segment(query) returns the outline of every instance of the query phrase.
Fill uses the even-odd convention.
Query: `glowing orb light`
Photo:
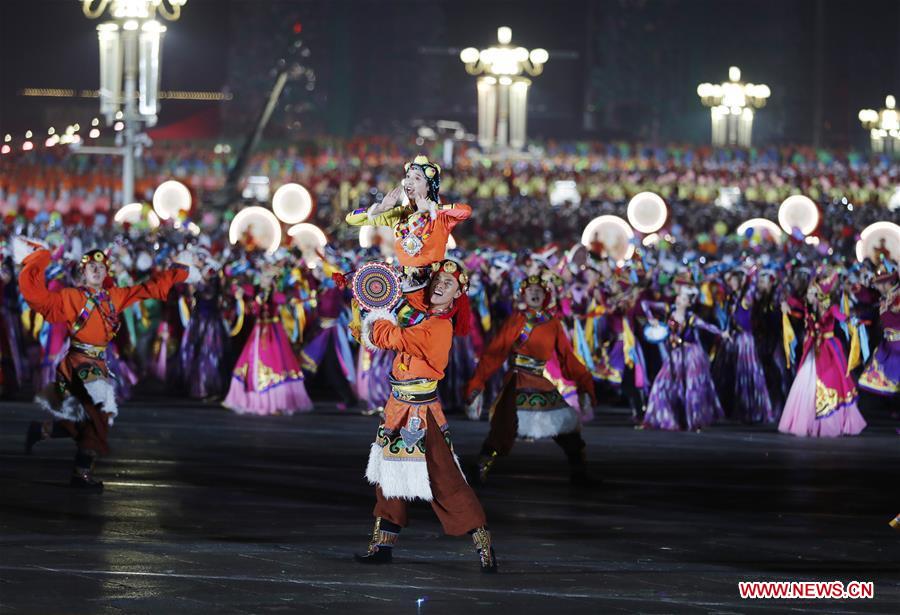
[[[297,183],[289,183],[283,185],[276,190],[272,200],[273,210],[278,219],[287,224],[294,224],[302,222],[308,218],[312,211],[312,198],[307,189]]]
[[[798,228],[804,236],[811,234],[819,224],[819,211],[816,205],[810,198],[803,195],[792,195],[784,200],[779,209],[778,216],[779,223],[784,232],[790,235],[794,228]]]
[[[617,261],[630,259],[636,249],[633,244],[634,232],[630,225],[622,218],[612,215],[602,215],[590,221],[586,226],[582,234],[581,243],[589,249],[599,243],[602,247],[602,252],[606,255],[613,258]]]
[[[634,229],[642,233],[654,233],[663,227],[667,217],[667,210],[665,202],[660,196],[652,192],[640,192],[629,201],[627,208],[627,215],[628,221]]]
[[[188,211],[191,206],[191,194],[187,187],[183,184],[174,180],[168,180],[159,185],[154,193],[152,202],[154,211],[158,215],[160,219],[165,220],[176,217],[180,211]]]
[[[281,244],[282,236],[281,226],[275,215],[269,210],[259,206],[251,206],[243,209],[237,213],[233,219],[229,228],[229,242],[235,245],[245,233],[250,233],[256,243],[265,249],[268,254],[273,254]]]

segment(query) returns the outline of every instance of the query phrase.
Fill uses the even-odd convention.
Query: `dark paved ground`
[[[724,425],[696,435],[632,431],[622,414],[608,415],[586,429],[589,453],[605,485],[585,491],[569,487],[564,459],[553,443],[522,443],[497,467],[493,483],[480,491],[497,542],[502,575],[480,576],[469,539],[444,537],[428,506],[416,505],[393,566],[374,569],[353,564],[350,554],[364,549],[371,527],[372,491],[361,478],[377,420],[319,408],[314,415],[265,418],[236,417],[218,408],[161,400],[127,404],[113,432],[114,453],[99,468],[108,490],[101,496],[72,491],[66,485],[74,445],[68,440],[41,443],[31,458],[20,452],[26,422],[37,415],[27,404],[0,403],[0,612],[55,613],[262,613],[275,612],[420,613],[733,613],[806,610],[833,613],[900,613],[900,535],[886,524],[900,509],[897,475],[900,439],[885,418],[861,437],[834,441],[794,439],[768,429]],[[875,601],[741,602],[736,583],[745,579],[875,581]],[[477,451],[487,426],[455,417],[452,430],[458,452],[467,460]]]

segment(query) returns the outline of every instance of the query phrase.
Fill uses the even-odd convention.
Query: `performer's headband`
[[[84,267],[89,263],[94,262],[102,264],[108,268],[110,261],[108,256],[102,250],[91,250],[83,255],[81,259],[81,266]]]
[[[446,259],[432,264],[432,272],[435,274],[442,272],[448,273],[454,276],[458,282],[464,294],[468,289],[469,281],[469,277],[462,266],[457,261],[450,259]]]

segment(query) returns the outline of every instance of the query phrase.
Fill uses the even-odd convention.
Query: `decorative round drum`
[[[362,309],[368,311],[379,309],[391,309],[402,299],[401,282],[397,273],[389,266],[383,263],[373,262],[363,266],[354,273],[352,284],[352,293]]]
[[[664,342],[667,338],[669,333],[668,329],[665,325],[659,324],[654,326],[648,324],[643,331],[645,339],[650,343],[657,344]]]

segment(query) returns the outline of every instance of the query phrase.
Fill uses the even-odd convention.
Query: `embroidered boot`
[[[392,553],[394,545],[397,543],[401,527],[378,516],[375,521],[373,532],[366,554],[362,555],[354,554],[355,562],[367,564],[387,564],[392,562]]]
[[[479,557],[482,573],[496,573],[498,569],[498,564],[492,544],[491,534],[486,527],[481,527],[476,529],[471,532],[476,551]]]
[[[89,451],[79,449],[76,454],[73,474],[70,480],[70,486],[75,488],[84,489],[100,492],[103,490],[103,482],[93,478],[94,463],[96,455]]]
[[[478,482],[482,484],[486,483],[488,475],[496,461],[498,454],[497,452],[489,449],[482,449],[478,462]]]

